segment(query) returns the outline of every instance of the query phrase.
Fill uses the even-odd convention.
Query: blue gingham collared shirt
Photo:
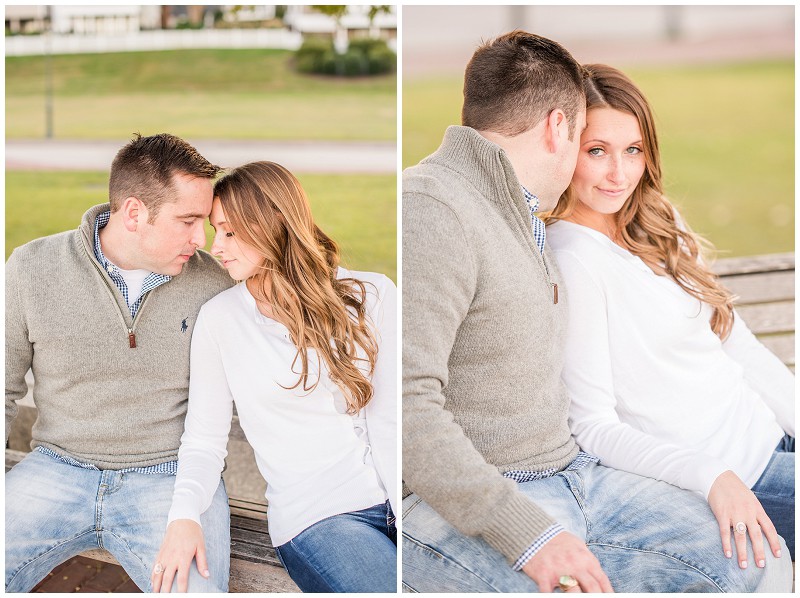
[[[524,566],[545,544],[559,533],[566,530],[559,524],[555,523],[543,532],[520,556],[513,565],[513,569],[517,571],[521,570]],[[556,468],[553,468],[541,471],[510,471],[505,473],[504,477],[511,479],[518,483],[528,482],[548,478],[559,472]],[[562,471],[573,471],[578,470],[592,463],[596,463],[600,460],[596,457],[579,450],[578,456]]]
[[[535,215],[539,208],[539,198],[531,193],[523,186],[521,187],[524,197],[531,213],[532,223],[532,227],[534,239],[541,253],[543,253],[544,249],[546,234],[545,223]]]
[[[105,258],[101,248],[99,233],[100,229],[107,225],[110,217],[110,210],[98,215],[95,226],[95,242],[94,249],[95,257],[122,293],[129,305],[131,317],[135,317],[145,295],[149,291],[171,280],[170,276],[152,273],[145,278],[140,295],[132,305],[129,301],[127,286],[117,267]],[[132,472],[146,474],[158,474],[177,475],[177,460],[171,461],[150,466],[129,468],[120,470],[120,473]],[[39,445],[36,450],[72,466],[99,471],[95,465],[81,462],[69,456],[59,454],[52,450]]]
[[[126,473],[130,472],[146,474],[157,474],[176,475],[178,463],[176,460],[145,467],[135,467],[119,470],[119,473]],[[52,450],[42,446],[37,446],[36,450],[44,454],[61,461],[69,465],[89,470],[99,471],[99,468],[92,464],[84,463],[66,455],[59,454]]]
[[[95,229],[95,243],[94,248],[95,256],[103,269],[107,272],[112,280],[123,295],[129,306],[131,317],[134,318],[147,292],[171,280],[171,276],[154,273],[150,273],[143,282],[142,288],[139,296],[132,304],[128,295],[128,289],[124,279],[119,272],[119,268],[108,260],[104,255],[101,248],[99,232],[101,228],[106,226],[110,218],[110,210],[98,215],[96,220]]]

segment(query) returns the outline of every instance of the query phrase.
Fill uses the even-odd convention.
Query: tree
[[[333,18],[335,22],[334,46],[337,52],[342,53],[346,50],[348,43],[347,33],[341,24],[341,20],[348,11],[348,6],[344,5],[312,5],[311,8]]]

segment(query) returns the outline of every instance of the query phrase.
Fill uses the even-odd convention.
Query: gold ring
[[[159,575],[163,573],[164,569],[163,565],[159,562],[158,562],[154,565],[153,572],[154,574]]]
[[[745,523],[740,521],[735,524],[734,528],[735,532],[742,535],[746,534],[747,528],[746,524]]]
[[[578,582],[575,578],[570,575],[561,575],[559,579],[558,585],[562,592],[566,592],[572,588],[578,586]]]

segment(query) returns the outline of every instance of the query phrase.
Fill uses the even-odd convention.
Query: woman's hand
[[[171,591],[173,579],[177,577],[177,591],[183,593],[187,592],[189,572],[193,559],[196,558],[198,570],[203,577],[209,577],[202,527],[194,521],[187,519],[178,519],[169,524],[151,576],[152,588],[153,593],[163,592],[167,593]]]
[[[762,532],[767,539],[774,556],[780,557],[780,542],[776,529],[753,492],[746,486],[734,472],[728,470],[719,475],[712,485],[708,497],[708,502],[719,524],[723,548],[726,557],[731,558],[731,528],[733,528],[739,566],[744,569],[748,566],[746,545],[748,532],[752,543],[755,561],[758,567],[764,567],[765,559]],[[738,523],[742,523],[747,527],[743,534],[736,530]]]

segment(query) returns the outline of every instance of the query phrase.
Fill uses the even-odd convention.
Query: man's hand
[[[573,592],[600,592],[613,593],[613,588],[595,556],[590,552],[585,543],[575,536],[567,532],[561,532],[546,543],[524,566],[522,570],[538,585],[539,591],[543,593],[550,592],[559,585],[559,578],[564,575],[569,575],[576,579],[579,585],[568,591]]]
[[[153,593],[170,593],[174,577],[177,578],[177,591],[183,593],[187,592],[189,572],[193,559],[196,558],[197,568],[203,577],[209,578],[202,527],[194,521],[187,519],[178,519],[169,524],[159,553],[156,560],[151,578]]]

